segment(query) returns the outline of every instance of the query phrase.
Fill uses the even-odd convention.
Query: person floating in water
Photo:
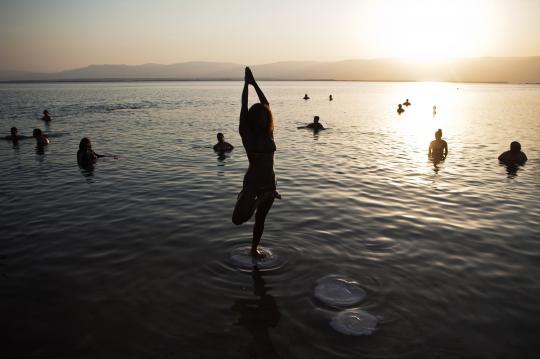
[[[397,113],[400,114],[404,112],[405,111],[402,106],[402,104],[398,104],[398,106]]]
[[[307,93],[306,93],[304,97],[302,98],[305,100],[309,100],[310,98]]]
[[[433,161],[434,164],[437,164],[445,159],[448,153],[448,149],[447,142],[442,139],[442,130],[438,129],[435,133],[435,140],[430,143],[428,151],[428,155],[429,159]]]
[[[331,93],[329,96],[329,101],[333,101],[333,97]]]
[[[49,144],[50,142],[46,134],[43,133],[41,129],[39,129],[37,128],[33,130],[33,136],[36,140],[36,145],[40,148],[41,148]]]
[[[518,141],[513,141],[510,145],[510,150],[503,153],[498,157],[499,161],[507,166],[520,166],[525,164],[528,159],[525,153],[521,151],[521,145]]]
[[[48,123],[48,121],[49,123],[52,119],[48,111],[46,110],[44,110],[43,113],[43,117],[40,119]]]
[[[403,103],[403,105],[408,107],[409,106],[412,104],[409,102],[409,99],[405,99],[407,100]]]
[[[299,129],[311,129],[314,131],[318,131],[323,130],[325,129],[323,125],[320,123],[319,122],[319,116],[314,116],[313,122],[305,126],[296,127]]]
[[[213,148],[215,152],[223,153],[232,151],[234,148],[234,146],[224,140],[224,136],[223,133],[219,133],[218,132],[217,137],[218,142]]]
[[[436,115],[436,111],[437,109],[435,105],[433,105],[433,110],[432,108],[433,113],[433,117]]]
[[[103,157],[107,157],[104,155],[100,155],[93,151],[90,139],[85,137],[80,140],[79,149],[77,153],[77,161],[79,165],[84,167],[93,165],[97,159]]]
[[[235,225],[239,225],[249,220],[256,211],[251,250],[251,255],[255,257],[264,257],[257,249],[263,233],[265,220],[268,213],[273,204],[275,198],[281,198],[276,189],[276,181],[273,167],[274,163],[274,154],[276,147],[273,136],[274,122],[268,101],[256,82],[250,69],[246,66],[245,73],[245,80],[242,94],[239,130],[249,163],[248,169],[244,177],[242,191],[239,193],[232,217],[232,221]],[[258,96],[260,102],[253,105],[248,109],[248,97],[249,85],[253,86]]]
[[[4,137],[5,140],[9,140],[13,142],[13,143],[17,143],[18,141],[22,139],[27,139],[32,138],[34,137],[20,135],[19,136],[17,127],[11,127],[10,132],[11,134],[7,136]]]

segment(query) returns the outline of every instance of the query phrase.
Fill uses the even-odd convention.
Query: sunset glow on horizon
[[[221,1],[136,0],[128,2],[97,0],[93,2],[78,0],[27,1],[0,0],[0,50],[0,70],[57,71],[97,64],[123,64],[134,65],[146,63],[169,64],[190,61],[210,61],[258,64],[285,61],[335,61],[358,58],[398,58],[412,60],[424,60],[490,56],[511,57],[540,55],[540,0],[458,0],[454,1],[434,0],[368,0],[362,1],[346,0],[334,2],[319,0],[289,2],[264,0],[256,3],[243,0]]]

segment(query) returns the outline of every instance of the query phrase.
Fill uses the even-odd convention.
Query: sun
[[[373,38],[379,51],[383,53],[385,57],[390,57],[425,60],[481,56],[480,52],[488,46],[494,34],[487,33],[490,27],[487,23],[490,17],[484,15],[490,11],[487,3],[481,1],[439,0],[408,0],[400,1],[381,2],[378,6],[373,24],[375,29]]]

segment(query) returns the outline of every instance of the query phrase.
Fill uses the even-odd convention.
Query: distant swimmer
[[[433,114],[434,117],[436,115],[436,111],[437,109],[435,105],[433,105],[433,110],[432,108]]]
[[[402,106],[402,104],[398,104],[398,107],[397,112],[399,115],[405,111]]]
[[[333,101],[333,97],[331,93],[329,96],[329,101]]]
[[[11,134],[7,136],[4,137],[5,140],[9,140],[15,143],[22,139],[27,139],[32,138],[34,137],[19,135],[18,133],[18,129],[15,127],[11,127],[10,132]]]
[[[47,136],[47,135],[44,134],[41,129],[37,129],[37,128],[33,130],[33,136],[36,140],[36,145],[39,147],[43,147],[49,144],[50,142]]]
[[[403,105],[408,107],[409,106],[412,104],[409,102],[409,99],[405,99],[407,100],[403,103]]]
[[[509,166],[524,165],[528,159],[525,153],[521,151],[521,145],[518,141],[513,141],[510,145],[510,150],[503,153],[497,159],[503,164]]]
[[[433,161],[434,164],[437,164],[442,161],[446,158],[448,153],[448,149],[447,142],[442,139],[442,130],[438,129],[435,133],[435,140],[430,143],[428,151],[428,155],[429,159]]]
[[[44,110],[43,113],[43,117],[41,119],[46,122],[50,122],[52,119],[48,111],[46,110]]]
[[[234,146],[224,140],[224,136],[223,133],[218,133],[217,136],[218,143],[213,147],[214,151],[217,152],[223,153],[224,152],[229,152],[233,150]]]
[[[320,119],[319,116],[314,116],[313,122],[305,126],[296,127],[299,129],[311,129],[315,131],[325,130],[324,126],[320,123],[319,122]]]
[[[250,253],[253,257],[265,257],[264,252],[257,249],[263,233],[266,216],[273,204],[275,198],[281,198],[276,189],[276,182],[274,170],[274,154],[276,147],[273,136],[274,122],[269,103],[256,81],[250,69],[246,66],[244,87],[242,92],[239,131],[249,162],[249,166],[243,180],[243,187],[238,196],[232,217],[232,221],[236,226],[248,221],[255,213],[255,222],[253,230],[253,235]],[[249,85],[253,86],[258,96],[260,102],[253,104],[248,110],[248,103]]]
[[[306,93],[304,97],[302,98],[305,100],[309,100],[310,98],[307,93]]]
[[[90,139],[85,137],[80,140],[79,149],[77,153],[77,160],[78,164],[82,166],[86,166],[94,164],[98,158],[107,157],[104,155],[100,155],[93,151]]]

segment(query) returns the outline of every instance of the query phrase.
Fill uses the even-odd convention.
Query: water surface
[[[0,84],[0,119],[5,135],[15,125],[23,135],[45,125],[38,120],[45,107],[55,118],[50,126],[51,142],[44,154],[37,154],[32,140],[0,143],[1,176],[0,311],[4,332],[0,351],[2,358],[126,358],[242,358],[254,356],[292,358],[491,358],[536,357],[540,327],[540,262],[539,199],[540,86],[410,83],[262,82],[276,119],[275,171],[282,199],[270,210],[262,243],[280,255],[283,263],[275,270],[255,271],[238,270],[229,262],[230,251],[249,243],[253,222],[235,227],[230,218],[248,164],[237,132],[241,86],[238,82],[143,82],[133,83]],[[380,317],[379,329],[371,336],[353,337],[337,333],[329,323],[339,311],[317,303],[313,295],[317,280],[332,273],[355,280],[368,294],[356,308]],[[100,159],[93,171],[82,171],[75,162],[78,144],[83,135],[91,138],[95,152],[120,156]],[[530,161],[511,175],[495,159],[514,140],[519,140]],[[439,127],[449,145],[449,158],[435,169],[427,159],[428,144]],[[224,159],[211,151],[218,131],[237,148]],[[316,114],[329,129],[317,134],[295,128],[310,121]],[[401,117],[396,114],[397,104],[409,98],[412,104]],[[301,99],[306,92],[312,97],[308,102]]]

